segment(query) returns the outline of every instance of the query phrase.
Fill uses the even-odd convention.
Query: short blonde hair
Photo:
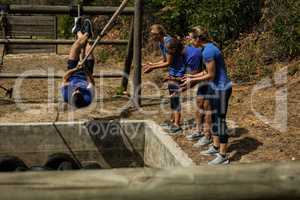
[[[158,34],[162,35],[166,35],[166,31],[164,27],[162,25],[158,24],[155,24],[150,27],[150,32],[158,33]]]

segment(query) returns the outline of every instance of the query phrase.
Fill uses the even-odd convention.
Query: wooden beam
[[[85,171],[56,172],[16,173],[1,173],[0,180],[0,186],[1,200],[34,200],[41,199],[45,200],[60,199],[70,200],[89,199],[97,199],[114,200],[118,199],[143,200],[163,200],[167,199],[178,200],[229,200],[300,200],[300,162],[286,161],[282,163],[237,164],[229,166],[207,166],[207,165],[191,168],[155,169],[132,169]]]
[[[74,40],[58,39],[0,39],[0,44],[41,44],[39,45],[51,44],[66,45],[70,45],[74,43],[75,42]],[[106,41],[100,41],[96,44],[101,45],[127,45],[129,41],[125,40],[108,40]]]
[[[134,81],[134,87],[133,102],[136,108],[138,108],[141,104],[141,98],[140,100],[141,92],[141,87],[142,79],[141,81],[142,65],[142,31],[143,11],[143,0],[136,0],[135,2],[135,6],[134,27],[134,59],[133,64],[135,68]]]
[[[0,20],[2,31],[2,38],[5,39],[6,37],[7,26],[6,15],[2,10],[1,13]],[[6,44],[0,44],[0,65],[3,65],[4,56],[6,52]]]
[[[62,79],[63,77],[63,75],[57,75],[59,74],[54,75],[48,74],[49,75],[45,74],[34,75],[20,74],[2,73],[0,75],[0,79],[19,79],[17,78],[26,79]],[[116,73],[108,72],[104,72],[102,73],[96,74],[95,73],[94,78],[121,78],[123,77],[123,73]]]
[[[124,91],[127,91],[128,87],[128,81],[131,69],[133,58],[133,44],[134,26],[134,19],[132,19],[130,31],[129,37],[129,41],[127,47],[127,54],[125,59],[124,68],[124,75],[125,75],[122,79],[122,81],[121,86]]]
[[[64,15],[68,15],[70,12],[70,7],[68,6],[61,6],[41,5],[9,5],[9,13],[14,14],[45,14]],[[114,13],[117,9],[117,7],[113,7],[87,6],[83,6],[82,9],[83,9],[83,13],[81,14],[90,15],[110,15]],[[134,8],[132,7],[127,7],[122,11],[121,15],[133,15],[134,13]]]

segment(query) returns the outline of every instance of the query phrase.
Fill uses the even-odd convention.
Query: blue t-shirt
[[[93,99],[93,95],[91,91],[92,90],[88,88],[89,84],[89,83],[87,80],[85,73],[81,72],[80,72],[73,74],[69,79],[69,83],[61,88],[61,92],[63,97],[64,102],[69,102],[74,91],[78,88],[83,96],[84,100],[86,104],[87,105],[91,104]]]
[[[202,67],[202,50],[201,48],[197,48],[189,45],[185,47],[184,54],[184,59],[186,67],[187,74],[188,73],[199,72],[203,70]]]
[[[221,51],[212,43],[207,43],[209,44],[205,45],[203,52],[203,59],[205,63],[209,62],[213,60],[215,61],[216,65],[216,70],[215,79],[213,80],[214,86],[216,90],[225,90],[231,87],[231,82],[229,78],[228,77],[224,59]]]
[[[184,61],[184,57],[181,53],[180,55],[173,55],[173,61],[171,65],[169,67],[169,76],[178,77],[183,77],[185,74],[186,70],[186,66]]]
[[[159,43],[159,47],[162,55],[165,61],[167,58],[167,52],[168,54],[167,47],[168,43],[170,43],[173,38],[171,36],[167,35],[164,37],[164,39],[163,43]]]
[[[169,76],[178,77],[183,77],[185,73],[186,69],[185,71],[186,66],[185,68],[184,58],[183,55],[179,54],[181,55],[173,55],[173,60],[172,65],[170,65],[168,69],[169,71]],[[164,42],[159,44],[159,47],[161,51],[161,53],[165,61],[167,58],[168,51],[167,48],[167,44],[171,42],[173,38],[170,36],[168,35],[164,37]]]

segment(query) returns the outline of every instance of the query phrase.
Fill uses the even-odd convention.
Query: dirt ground
[[[232,161],[244,163],[252,162],[269,161],[300,160],[300,90],[299,73],[292,77],[290,76],[287,84],[268,87],[253,93],[258,84],[240,85],[234,85],[233,94],[230,103],[228,118],[231,129],[231,135],[229,147],[230,156]],[[57,102],[60,102],[59,88],[62,81],[32,80],[17,81],[13,80],[0,80],[0,84],[7,88],[16,86],[14,100],[4,97],[5,92],[0,89],[0,123],[19,122],[51,122],[55,120],[57,112]],[[59,121],[88,119],[94,116],[101,116],[119,111],[123,107],[127,105],[128,99],[114,97],[117,89],[121,83],[120,79],[106,79],[96,81],[97,93],[97,100],[89,107],[85,109],[73,111],[64,111],[60,113]],[[42,70],[34,73],[64,73],[66,66],[66,56],[58,55],[47,55],[9,55],[5,57],[4,64],[0,69],[2,73],[20,73],[27,72],[31,70]],[[159,123],[168,118],[170,114],[167,101],[157,100],[144,100],[142,110],[130,113],[129,119],[151,119]],[[152,97],[166,97],[162,99],[167,99],[167,93],[162,82],[163,74],[161,70],[148,75],[143,75],[143,96]],[[193,143],[185,140],[185,134],[189,133],[185,130],[183,135],[173,137],[180,147],[198,164],[204,164],[209,158],[200,155],[200,149],[191,148]],[[101,63],[97,63],[95,67],[96,73],[105,71],[109,72],[122,70],[122,63],[115,64],[113,59],[105,64]],[[192,100],[185,100],[183,104],[183,111],[184,121],[193,118],[194,104]],[[287,127],[280,127],[279,124],[284,124],[285,109],[287,109]],[[158,90],[151,86],[150,81],[158,84]],[[187,93],[182,96],[186,97]]]

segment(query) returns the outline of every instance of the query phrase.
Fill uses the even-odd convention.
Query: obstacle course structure
[[[1,30],[0,37],[0,51],[1,49],[0,61],[3,65],[3,58],[5,54],[12,53],[30,53],[45,52],[43,53],[57,52],[57,45],[72,44],[74,40],[57,39],[57,15],[68,15],[75,16],[77,12],[77,7],[71,6],[29,5],[0,5],[1,16],[0,21]],[[130,74],[132,64],[134,67],[133,92],[132,101],[136,107],[141,104],[140,95],[142,57],[142,30],[143,8],[143,0],[135,0],[135,7],[123,7],[120,11],[120,15],[132,16],[130,32],[128,40],[124,40],[98,41],[96,45],[127,45],[127,53],[124,64],[124,74],[117,73],[117,74],[110,73],[94,76],[97,78],[122,78],[121,86],[124,91],[126,91],[128,87],[128,78]],[[118,7],[83,6],[78,8],[81,14],[92,16],[99,15],[112,15],[118,11]],[[27,76],[26,79],[37,79],[60,78],[62,75],[56,75],[49,77],[46,75],[36,75],[34,76]],[[20,77],[18,74],[2,75],[0,73],[0,79],[16,78]],[[41,39],[32,39],[34,38],[43,38]]]

